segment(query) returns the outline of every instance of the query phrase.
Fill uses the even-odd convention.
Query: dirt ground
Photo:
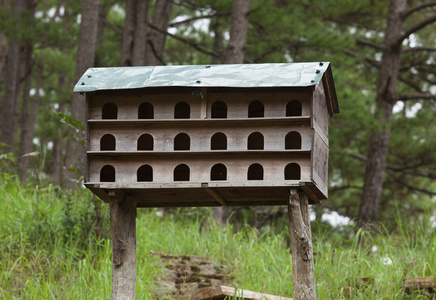
[[[184,300],[187,299],[194,299],[194,294],[197,289],[210,286],[231,285],[232,279],[227,272],[226,268],[216,262],[208,261],[205,257],[181,255],[169,255],[161,253],[151,252],[149,254],[159,256],[165,267],[165,274],[160,282],[159,295],[160,299],[164,298]]]

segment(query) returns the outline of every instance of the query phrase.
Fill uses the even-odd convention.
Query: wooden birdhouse
[[[78,82],[73,91],[85,93],[88,110],[86,129],[86,163],[85,186],[105,201],[109,201],[108,191],[121,190],[126,198],[137,199],[137,207],[194,206],[286,205],[291,187],[301,189],[308,195],[311,203],[317,203],[327,198],[328,174],[328,118],[339,111],[330,64],[326,62],[311,63],[226,65],[96,68],[89,69]]]

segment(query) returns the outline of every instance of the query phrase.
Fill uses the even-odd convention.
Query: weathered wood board
[[[268,120],[267,119],[254,122],[246,122],[242,121],[238,122],[218,122],[214,120],[209,120],[201,122],[189,121],[189,120],[174,122],[145,121],[129,122],[90,122],[90,151],[99,151],[102,137],[107,134],[111,134],[116,138],[116,151],[136,151],[138,140],[142,134],[148,134],[152,136],[154,141],[154,151],[174,151],[175,138],[178,134],[183,133],[187,134],[190,139],[190,150],[195,151],[206,151],[211,150],[211,140],[214,134],[219,133],[225,134],[227,141],[227,150],[247,150],[247,142],[250,134],[257,132],[261,133],[264,138],[264,150],[285,150],[285,139],[287,134],[291,132],[297,132],[301,137],[301,149],[310,151],[312,142],[311,131],[310,127],[305,124],[294,124],[290,121],[285,119],[277,120]]]
[[[312,96],[312,126],[328,146],[328,115],[329,117],[327,105],[325,97],[325,93],[323,85],[321,81],[316,88]]]
[[[112,190],[119,190],[124,192],[126,199],[134,199],[138,201],[138,207],[183,207],[222,206],[224,201],[226,206],[264,206],[287,205],[287,198],[290,188],[301,188],[302,183],[298,181],[294,181],[286,186],[271,187],[257,186],[225,186],[217,184],[203,184],[202,187],[200,183],[194,184],[190,183],[183,187],[182,184],[173,185],[167,184],[158,184],[151,186],[148,184],[138,183],[134,184],[112,183],[87,183],[84,185],[103,200],[108,202],[108,193]],[[311,182],[307,182],[304,187],[312,191]],[[315,200],[320,198],[319,192],[312,192]],[[220,200],[210,192],[212,189],[214,193],[219,194]],[[311,199],[310,204],[316,203]]]
[[[118,115],[117,119],[138,119],[138,107],[145,102],[150,103],[154,108],[154,119],[173,119],[175,106],[180,102],[185,102],[189,104],[191,109],[190,114],[190,119],[204,119],[204,111],[202,114],[202,108],[206,102],[206,118],[211,118],[211,106],[217,101],[221,101],[225,103],[227,107],[227,118],[247,118],[249,103],[253,101],[260,101],[265,104],[264,118],[282,117],[286,117],[286,107],[289,102],[293,100],[297,100],[301,102],[302,108],[302,116],[310,116],[310,107],[311,91],[309,88],[290,91],[285,89],[275,92],[271,92],[266,89],[226,89],[228,90],[208,88],[206,94],[205,89],[179,88],[173,88],[157,89],[155,88],[148,91],[144,89],[124,92],[114,91],[110,93],[104,91],[95,93],[89,107],[89,119],[102,119],[102,107],[108,103],[114,103],[118,108]]]
[[[433,276],[428,277],[406,278],[404,280],[404,287],[407,293],[412,293],[417,290],[426,291],[430,293],[436,294],[436,278],[435,276]]]
[[[198,289],[195,295],[195,300],[223,300],[227,297],[240,297],[246,300],[292,300],[292,298],[283,297],[279,296],[266,294],[247,290],[240,289],[236,289],[233,287],[226,286],[220,285],[222,286],[215,286],[202,288]]]
[[[311,153],[311,164],[312,164],[311,168],[312,172],[311,177],[314,182],[319,188],[319,190],[323,193],[324,197],[322,198],[328,198],[328,156],[329,150],[328,146],[317,132],[315,130],[313,137],[313,149]]]

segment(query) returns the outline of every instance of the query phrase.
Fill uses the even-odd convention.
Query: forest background
[[[336,213],[351,220],[350,227],[373,230],[378,223],[385,233],[405,234],[411,248],[434,249],[436,178],[436,1],[395,0],[373,1],[326,0],[300,1],[274,0],[186,0],[126,1],[104,0],[1,0],[0,7],[0,185],[2,221],[0,235],[2,239],[0,273],[3,284],[0,291],[18,295],[22,286],[51,294],[41,282],[62,280],[47,261],[56,261],[57,235],[66,248],[58,252],[80,263],[70,268],[79,274],[86,258],[94,268],[96,258],[107,257],[108,207],[84,191],[81,185],[85,101],[83,96],[72,93],[73,86],[87,68],[121,66],[244,63],[281,63],[327,61],[331,62],[341,112],[330,121],[329,199],[313,209],[313,215],[322,225],[325,214]],[[228,222],[237,229],[248,225],[261,233],[287,219],[285,207],[267,208],[235,208],[231,213],[216,208],[211,213],[217,223]],[[188,245],[194,238],[188,234],[204,230],[204,219],[211,211],[185,209],[171,212],[193,222],[192,226],[163,223],[152,214],[140,220],[151,220],[145,228],[158,232],[159,225],[171,231],[177,228],[186,233]],[[98,255],[89,250],[84,233],[103,238],[97,241]],[[329,227],[322,235],[334,242],[333,233],[339,232],[348,238],[350,231]],[[315,246],[323,249],[326,258],[347,256],[333,252],[329,243]],[[418,271],[426,275],[434,262],[427,262],[425,251]],[[339,277],[344,270],[335,273],[316,275],[328,282]],[[37,268],[39,285],[30,285],[28,277]],[[343,282],[339,282],[326,295],[337,295]],[[47,259],[39,251],[45,246],[53,251]],[[349,257],[353,263],[360,250],[354,247]],[[373,274],[381,274],[386,266],[379,264]],[[408,236],[416,228],[426,234]],[[363,265],[377,265],[358,256]],[[71,291],[58,290],[56,295],[70,295]],[[100,287],[108,279],[95,277]],[[63,270],[71,267],[62,261],[58,269]],[[249,233],[248,237],[253,240],[259,238]],[[389,290],[387,298],[396,298]],[[228,257],[238,257],[229,250]],[[144,233],[148,242],[154,239]],[[381,241],[372,240],[379,248]],[[174,251],[190,251],[182,247]],[[316,271],[326,268],[315,265]],[[266,240],[280,240],[278,236]]]
[[[71,92],[77,79],[88,67],[236,63],[267,63],[331,61],[341,112],[331,120],[330,125],[329,200],[316,209],[318,219],[327,210],[358,221],[359,227],[382,219],[386,225],[394,222],[393,207],[405,212],[412,219],[418,218],[424,211],[433,209],[435,203],[436,153],[435,101],[436,79],[434,72],[436,65],[436,1],[397,0],[387,1],[311,1],[259,0],[177,1],[173,0],[143,1],[136,0],[122,1],[104,0],[68,1],[2,0],[0,20],[0,83],[1,119],[0,123],[3,171],[15,172],[23,182],[37,176],[54,185],[74,189],[81,180],[81,144],[85,119],[85,102],[82,96]]]

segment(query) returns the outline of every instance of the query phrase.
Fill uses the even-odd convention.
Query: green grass
[[[111,291],[111,246],[108,228],[108,206],[98,200],[98,205],[104,221],[100,236],[96,235],[94,199],[86,189],[72,195],[63,193],[51,186],[22,186],[15,178],[3,176],[0,180],[0,299],[109,299]],[[201,208],[177,210],[172,214],[162,218],[156,215],[156,210],[142,209],[138,210],[137,229],[137,248],[138,270],[137,299],[154,299],[158,293],[158,283],[163,273],[163,266],[159,264],[155,255],[149,255],[150,251],[174,254],[199,255],[226,265],[234,280],[233,285],[239,288],[290,297],[293,293],[292,272],[287,226],[280,225],[261,232],[249,226],[239,226],[237,231],[231,224],[224,228],[219,228],[209,222],[209,209]],[[396,230],[371,237],[350,227],[345,227],[340,230],[313,224],[313,238],[317,295],[319,299],[432,299],[418,292],[411,295],[406,294],[402,286],[405,277],[436,276],[436,235],[428,222],[429,216],[424,216],[412,225],[404,223],[399,216]],[[358,238],[365,239],[364,247],[357,244]],[[370,283],[364,284],[360,278],[367,278]]]

